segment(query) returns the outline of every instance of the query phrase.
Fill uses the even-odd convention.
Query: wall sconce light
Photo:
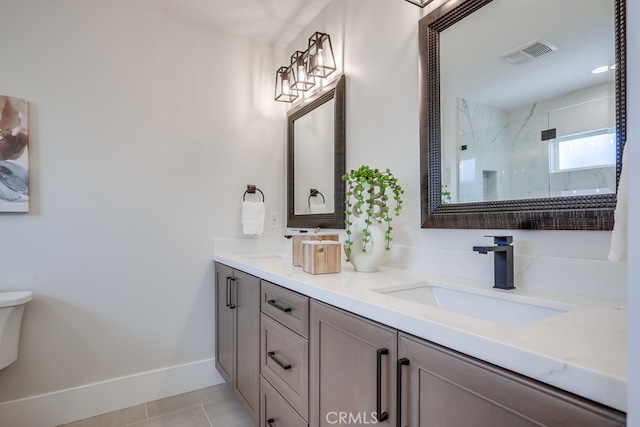
[[[290,67],[280,67],[276,73],[275,100],[283,102],[292,102],[298,98],[298,92],[292,89],[293,75],[291,71]]]
[[[292,89],[299,91],[306,91],[312,88],[315,84],[314,77],[309,75],[307,68],[308,66],[308,51],[296,51],[291,57],[291,63],[290,67],[292,71],[293,79]]]
[[[324,79],[336,70],[335,60],[329,34],[317,32],[310,37],[307,50],[303,51],[296,51],[291,57],[291,61],[288,67],[283,66],[277,70],[276,75],[275,100],[283,102],[292,102],[300,96],[300,92],[304,92],[314,87],[317,79]]]
[[[336,69],[330,37],[328,34],[324,33],[316,32],[309,38],[308,47],[308,74],[312,76],[324,78],[333,73]]]
[[[434,0],[404,0],[410,3],[420,7],[423,8],[427,5],[433,1]]]

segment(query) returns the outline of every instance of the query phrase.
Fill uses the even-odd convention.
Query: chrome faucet
[[[486,254],[489,252],[494,252],[494,288],[501,289],[514,289],[514,265],[513,246],[510,245],[513,241],[513,236],[484,236],[487,237],[494,237],[494,242],[497,246],[473,246],[473,251],[477,251],[481,254]]]

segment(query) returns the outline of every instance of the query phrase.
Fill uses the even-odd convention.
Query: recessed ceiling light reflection
[[[603,73],[609,70],[609,66],[601,66],[599,67],[598,67],[593,70],[592,71],[593,74],[596,74]]]

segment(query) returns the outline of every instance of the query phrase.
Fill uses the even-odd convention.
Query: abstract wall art
[[[28,175],[29,167],[28,144],[28,106],[26,100],[13,97],[0,95],[0,212],[29,212],[29,186]]]

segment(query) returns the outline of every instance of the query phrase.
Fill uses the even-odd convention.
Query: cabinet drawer
[[[309,305],[309,298],[305,296],[265,281],[261,281],[261,286],[262,290],[261,309],[263,313],[267,314],[274,319],[306,338],[308,338],[308,333],[309,325],[308,321]]]
[[[296,410],[306,419],[308,415],[308,341],[283,326],[269,317],[263,314],[261,328],[262,332],[261,349],[261,373]]]
[[[263,378],[261,378],[261,390],[260,419],[258,425],[260,427],[307,427],[307,424],[274,388]]]

